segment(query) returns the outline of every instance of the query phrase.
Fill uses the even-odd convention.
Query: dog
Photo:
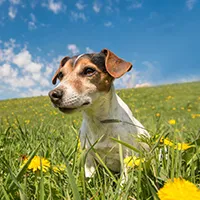
[[[121,169],[119,143],[113,140],[112,137],[120,140],[140,149],[144,147],[141,142],[137,141],[140,136],[149,137],[149,133],[144,128],[142,124],[138,120],[134,118],[130,109],[115,92],[113,81],[132,69],[132,64],[120,58],[108,49],[104,49],[98,53],[82,54],[78,56],[68,57],[64,57],[61,61],[58,69],[52,79],[52,83],[55,84],[58,78],[61,82],[54,89],[49,92],[49,96],[54,106],[64,113],[69,114],[77,111],[81,111],[83,115],[83,119],[80,131],[81,148],[87,149],[88,151],[84,168],[85,168],[85,177],[91,177],[95,172],[96,164],[102,164],[95,155],[96,152],[108,168],[112,171],[118,173]],[[123,146],[122,149],[124,158],[128,156],[132,153],[127,147]]]

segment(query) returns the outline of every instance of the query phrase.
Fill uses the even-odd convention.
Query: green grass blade
[[[45,199],[44,196],[45,196],[44,191],[44,182],[43,171],[42,160],[40,156],[40,179],[39,194],[39,200],[44,200]]]
[[[65,161],[66,167],[68,173],[69,179],[69,183],[70,183],[73,194],[75,200],[81,200],[81,199],[78,188],[76,184],[76,180],[68,163],[68,162],[65,157],[62,151],[60,150],[61,153]]]
[[[134,151],[138,153],[141,153],[142,155],[142,152],[131,145],[127,143],[122,141],[115,138],[110,138],[113,140],[125,146]]]
[[[3,185],[2,186],[2,191],[4,196],[3,196],[6,200],[10,200],[9,194],[7,192]]]

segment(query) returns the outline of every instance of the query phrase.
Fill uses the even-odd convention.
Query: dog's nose
[[[63,91],[58,89],[57,90],[53,90],[49,92],[49,96],[53,101],[57,101],[61,99],[63,95]]]

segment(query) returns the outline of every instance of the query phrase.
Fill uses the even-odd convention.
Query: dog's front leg
[[[85,169],[85,177],[88,178],[92,177],[94,175],[95,171],[95,161],[93,156],[89,153],[88,154],[86,158],[85,167],[84,165]]]

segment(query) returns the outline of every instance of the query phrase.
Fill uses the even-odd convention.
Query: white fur
[[[128,107],[116,93],[115,94],[114,85],[109,92],[101,95],[92,105],[83,111],[83,120],[80,133],[81,147],[89,150],[94,143],[96,143],[93,147],[98,154],[110,170],[117,172],[120,172],[120,167],[119,144],[111,139],[113,137],[121,140],[132,145],[137,148],[141,148],[141,144],[137,141],[137,137],[144,136],[149,137],[148,133],[139,121],[133,117],[132,113]],[[93,150],[91,148],[86,159],[85,169],[85,173],[86,177],[91,177],[95,170],[95,162],[99,160],[96,158]],[[127,148],[123,147],[123,157],[130,155],[131,151]],[[116,119],[122,121],[122,122],[105,123],[101,122],[110,119]],[[124,122],[132,123],[133,125],[128,124]]]
[[[78,60],[84,55],[86,54],[80,54],[76,59],[74,62],[73,66],[75,66]]]

